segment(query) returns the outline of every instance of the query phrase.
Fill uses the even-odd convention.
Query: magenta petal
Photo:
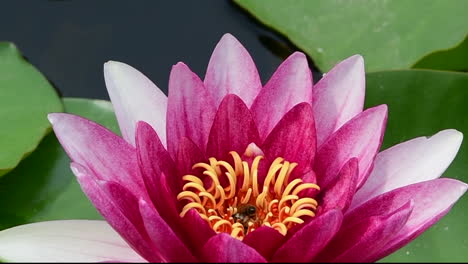
[[[249,144],[253,142],[259,145],[259,138],[258,131],[250,111],[241,99],[237,95],[230,94],[224,98],[220,105],[210,132],[207,148],[207,155],[210,157],[215,157],[219,160],[226,160],[229,156],[229,151],[235,151],[240,154],[243,154]]]
[[[313,109],[316,122],[317,134],[317,145],[320,147],[327,139],[331,135],[344,124],[362,111],[364,103],[365,87],[365,75],[363,58],[359,55],[354,55],[338,64],[331,70],[314,86],[313,95]]]
[[[404,226],[413,208],[413,203],[409,201],[402,206],[389,213],[365,218],[363,217],[360,221],[353,225],[348,225],[343,227],[317,258],[317,261],[324,262],[369,262],[368,256],[373,253],[382,248],[389,239]],[[346,217],[342,223],[347,223]]]
[[[181,229],[184,233],[184,238],[186,239],[186,243],[190,246],[192,250],[196,254],[196,257],[202,257],[198,255],[207,241],[212,237],[216,235],[216,232],[210,227],[206,221],[201,218],[199,213],[194,209],[190,209],[181,220]]]
[[[196,74],[191,71],[184,63],[179,63],[172,67],[169,82],[169,90],[167,116],[167,141],[168,151],[174,159],[178,149],[179,142],[182,137],[190,138],[200,149],[205,149],[207,143],[209,132],[213,122],[216,111],[216,108],[213,100],[205,88],[203,83]]]
[[[371,257],[376,260],[381,258],[395,251],[410,242],[445,215],[459,198],[466,192],[468,185],[457,180],[445,178],[442,178],[410,185],[396,189],[378,196],[372,199],[351,211],[346,218],[350,221],[356,221],[364,215],[371,215],[386,211],[394,210],[407,201],[414,200],[414,209],[408,221],[400,231],[394,234],[391,241],[389,241],[385,247]]]
[[[204,152],[199,149],[190,139],[186,138],[182,138],[179,143],[178,151],[176,160],[177,174],[182,180],[182,176],[192,173],[192,166],[197,163],[208,161],[205,157]]]
[[[284,61],[278,68],[256,98],[251,108],[252,113],[258,127],[260,136],[263,141],[283,116],[294,106],[303,102],[312,103],[312,76],[308,65],[306,56],[303,53],[295,52]]]
[[[230,34],[225,34],[221,39],[214,50],[208,65],[204,81],[205,86],[215,100],[216,105],[219,105],[225,96],[229,94],[236,94],[250,107],[262,87],[259,75],[256,67],[251,57],[248,52],[236,38]]]
[[[134,194],[142,194],[146,192],[143,182],[139,173],[135,150],[130,144],[107,129],[98,124],[84,118],[73,115],[60,113],[48,114],[48,117],[53,126],[56,136],[72,161],[78,163],[87,168],[99,179],[104,180],[111,180],[123,185]]]
[[[352,157],[356,157],[359,161],[359,173],[357,187],[358,189],[365,181],[372,168],[374,159],[381,145],[385,128],[387,117],[387,105],[380,105],[366,110],[351,120],[343,126],[334,134],[319,148],[314,165],[314,169],[317,175],[319,186],[325,188],[335,180],[341,167]]]
[[[172,191],[174,193],[179,191],[180,185],[175,176],[175,166],[173,161],[161,142],[157,134],[151,126],[143,121],[137,123],[136,142],[136,146],[138,162],[145,185],[151,199],[155,203],[157,203],[156,197],[159,184],[159,178],[163,172],[166,175],[171,175],[168,182],[169,187]]]
[[[254,249],[259,253],[267,260],[269,260],[280,246],[284,243],[286,237],[282,235],[276,230],[267,226],[262,226],[258,228],[253,232],[249,233],[243,240],[243,242]]]
[[[324,191],[324,195],[322,199],[322,210],[325,212],[331,209],[337,208],[344,212],[346,211],[350,204],[352,200],[355,193],[358,173],[358,161],[356,158],[352,158],[342,167],[338,175],[336,182],[330,186],[330,188]]]
[[[342,213],[338,210],[331,210],[326,213],[312,220],[300,229],[277,251],[272,259],[273,262],[310,262],[329,242],[338,231],[341,225],[342,219]]]
[[[105,181],[97,182],[95,176],[84,167],[76,163],[72,163],[71,168],[78,180],[84,192],[88,197],[97,209],[104,217],[107,221],[129,244],[137,252],[146,259],[150,261],[161,261],[154,248],[147,236],[146,232],[143,228],[141,218],[138,211],[134,211],[137,207],[136,198],[122,187],[123,190],[121,194],[115,192],[112,188],[115,187],[115,183],[112,187],[107,186],[105,191],[104,189]],[[114,196],[123,198],[114,200]],[[133,202],[133,206],[125,206]],[[126,202],[122,199],[128,199]],[[129,207],[129,211],[125,210]]]
[[[289,111],[284,116],[268,136],[263,144],[262,148],[269,159],[273,160],[278,157],[282,157],[289,162],[295,162],[299,164],[294,171],[299,174],[310,170],[315,156],[316,146],[316,136],[313,115],[311,106],[307,103],[302,103],[295,106]]]
[[[166,142],[166,119],[167,97],[155,84],[139,71],[128,65],[120,62],[110,61],[104,64],[104,75],[107,89],[113,105],[122,135],[125,140],[133,145],[135,141],[135,132],[137,121],[144,121],[148,123],[156,130],[164,145]]]
[[[219,234],[209,239],[202,249],[203,257],[203,262],[234,263],[239,263],[258,262],[265,263],[266,261],[257,251],[240,241],[232,237],[226,233],[219,233]]]
[[[144,220],[144,224],[150,238],[159,250],[163,262],[193,262],[196,260],[191,253],[182,242],[161,217],[156,209],[143,200],[139,200],[139,209]]]

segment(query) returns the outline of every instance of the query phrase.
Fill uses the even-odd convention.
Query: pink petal
[[[176,195],[181,189],[181,180],[177,176],[174,163],[166,150],[161,143],[156,133],[151,126],[143,121],[139,121],[137,127],[137,134],[136,139],[138,160],[140,169],[150,198],[163,218],[172,228],[176,229],[180,221],[179,213],[175,204],[175,199]],[[170,174],[170,177],[165,176]]]
[[[266,85],[262,89],[252,105],[251,110],[258,127],[261,139],[265,139],[266,137],[285,114],[294,106],[303,102],[312,103],[312,76],[308,65],[306,56],[303,53],[295,52],[281,64]]]
[[[338,64],[319,81],[315,86],[313,92],[313,108],[317,131],[317,145],[320,147],[326,140],[330,136],[344,124],[363,110],[365,90],[365,83],[364,60],[360,55],[354,55]]]
[[[202,252],[204,257],[203,260],[205,262],[219,262],[217,263],[235,262],[239,263],[256,262],[265,263],[266,261],[257,251],[238,240],[232,237],[226,233],[219,233],[219,234],[209,239],[207,243],[203,246]]]
[[[331,210],[326,213],[314,219],[304,226],[298,231],[277,251],[272,259],[273,262],[309,262],[325,247],[338,231],[341,225],[342,219],[342,213],[338,210]]]
[[[250,233],[243,239],[243,243],[253,248],[259,253],[267,260],[271,259],[271,258],[276,251],[285,241],[285,237],[276,230],[267,226],[261,226],[254,231]]]
[[[364,182],[371,170],[374,159],[380,147],[385,129],[387,117],[387,105],[381,105],[370,108],[358,115],[343,126],[328,139],[320,148],[317,153],[314,169],[317,175],[319,186],[324,189],[335,180],[341,167],[352,157],[358,158],[359,162],[359,173],[357,187],[358,189]]]
[[[289,111],[284,116],[268,136],[263,144],[262,148],[269,159],[273,160],[278,157],[282,157],[289,162],[296,162],[298,165],[295,170],[296,173],[301,174],[310,170],[315,156],[316,146],[316,136],[313,115],[311,106],[307,103],[302,103],[295,106]]]
[[[249,144],[253,142],[259,145],[259,138],[258,131],[252,116],[249,110],[242,100],[237,95],[230,94],[224,98],[220,105],[210,132],[207,148],[207,155],[210,157],[214,157],[220,160],[226,160],[229,156],[229,151],[235,151],[240,154],[243,154]]]
[[[350,221],[361,218],[365,215],[377,214],[383,211],[388,211],[393,210],[409,200],[414,200],[414,209],[408,221],[400,231],[395,233],[391,240],[378,252],[369,256],[373,261],[379,259],[395,251],[410,242],[445,215],[459,198],[466,192],[468,185],[457,180],[445,178],[441,178],[405,186],[380,195],[359,206],[349,213],[346,217]]]
[[[161,258],[164,262],[194,262],[195,259],[191,253],[167,224],[161,217],[156,209],[155,209],[143,200],[139,200],[139,209],[144,220],[144,224],[150,238],[159,250]]]
[[[135,149],[129,144],[109,130],[91,121],[81,117],[73,115],[60,113],[48,114],[49,121],[52,123],[55,133],[71,160],[84,166],[90,170],[93,175],[102,180],[112,180],[126,186],[132,193],[136,194],[145,193],[143,181],[139,175]]]
[[[209,132],[213,122],[216,111],[216,108],[213,100],[205,88],[203,83],[196,74],[194,74],[184,63],[177,63],[172,69],[169,81],[169,91],[167,115],[167,126],[168,150],[172,157],[176,156],[177,151],[180,139],[184,137],[190,138],[201,149],[206,149]]]
[[[156,130],[164,145],[166,142],[166,120],[167,98],[165,95],[155,84],[139,71],[128,65],[120,62],[110,61],[104,64],[104,76],[108,92],[114,108],[123,138],[134,146],[136,125],[138,121],[144,121],[150,124]]]
[[[197,163],[202,162],[206,162],[207,160],[205,157],[204,152],[199,149],[194,142],[189,139],[184,137],[180,140],[178,150],[177,156],[176,160],[177,174],[180,178],[185,175],[192,173],[192,166]]]
[[[180,182],[175,175],[175,165],[169,154],[164,147],[156,133],[150,125],[143,121],[139,121],[137,125],[136,140],[136,149],[139,167],[147,190],[153,202],[156,203],[156,199],[159,188],[161,174],[169,175],[173,176],[168,179],[168,186],[172,191],[174,193],[179,191],[181,187]]]
[[[100,181],[89,171],[84,167],[76,163],[72,163],[71,168],[73,172],[77,177],[82,189],[97,209],[104,217],[107,221],[129,244],[136,251],[147,260],[152,261],[161,261],[147,235],[137,208],[138,205],[136,197],[123,187],[113,182]]]
[[[374,164],[374,168],[366,182],[356,194],[353,200],[351,208],[358,206],[376,196],[394,189],[415,183],[434,179],[440,177],[454,159],[460,147],[463,138],[463,134],[453,129],[449,129],[440,132],[429,138],[425,137],[421,137],[410,140],[392,147],[382,152],[377,155]]]
[[[352,200],[355,193],[358,173],[358,161],[356,158],[352,158],[342,167],[338,175],[336,182],[330,186],[330,188],[324,191],[324,195],[322,199],[322,210],[325,212],[331,209],[337,208],[344,212],[346,211]]]
[[[204,82],[205,86],[215,100],[216,105],[219,105],[225,96],[229,94],[236,94],[250,107],[262,87],[256,66],[248,52],[236,38],[230,34],[225,34],[221,39],[215,48],[209,62]]]
[[[181,229],[183,229],[185,241],[196,255],[197,258],[201,258],[200,253],[203,247],[208,240],[212,237],[216,235],[215,231],[210,227],[206,221],[201,218],[199,213],[194,209],[190,209],[186,214],[181,220]]]
[[[413,203],[409,200],[407,203],[391,212],[385,214],[368,217],[362,216],[359,222],[352,225],[343,226],[339,232],[318,257],[317,261],[324,262],[370,262],[368,256],[383,247],[390,238],[403,227],[412,211]],[[347,224],[346,217],[343,223]]]
[[[107,261],[134,262],[145,262],[145,260],[132,249],[128,245],[105,221],[87,220],[64,220],[62,221],[52,221],[35,223],[23,225],[0,231],[0,259],[6,262],[57,262],[61,263],[72,262],[103,262]]]

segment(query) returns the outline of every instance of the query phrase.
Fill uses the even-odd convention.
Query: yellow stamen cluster
[[[264,180],[263,186],[259,186],[258,175],[259,162],[264,158],[256,155],[249,167],[248,161],[243,161],[237,152],[231,151],[234,166],[225,161],[219,161],[214,158],[210,158],[209,163],[197,163],[191,168],[195,169],[202,169],[203,179],[194,175],[185,175],[182,179],[186,182],[182,191],[178,194],[177,199],[187,201],[180,214],[181,218],[191,209],[197,210],[201,217],[208,222],[216,232],[228,232],[234,237],[241,240],[250,232],[261,226],[270,226],[285,236],[288,229],[297,224],[303,224],[303,217],[314,217],[317,206],[317,201],[310,197],[298,197],[299,192],[309,189],[319,190],[319,186],[312,183],[305,183],[300,179],[295,179],[289,182],[289,177],[298,163],[291,163],[279,157],[272,162]],[[255,215],[248,214],[243,208],[255,206]]]

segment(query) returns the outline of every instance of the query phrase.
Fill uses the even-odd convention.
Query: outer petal
[[[273,262],[310,262],[329,242],[338,231],[341,225],[342,219],[341,211],[337,210],[331,210],[326,213],[312,220],[298,231],[277,251],[272,259]]]
[[[295,52],[281,64],[268,82],[259,93],[252,106],[251,110],[259,130],[261,139],[265,139],[266,137],[283,116],[295,105],[303,102],[312,103],[312,76],[308,65],[306,56],[303,53]]]
[[[316,146],[316,138],[314,122],[311,105],[307,103],[302,103],[295,106],[283,117],[266,139],[262,147],[265,153],[270,160],[273,160],[278,157],[282,157],[289,162],[297,162],[298,166],[295,170],[296,173],[301,174],[310,170],[315,156]]]
[[[0,231],[0,259],[9,262],[101,262],[108,261],[131,262],[145,262],[145,260],[141,257],[132,249],[126,243],[105,221],[87,220],[66,220],[62,221],[56,221],[42,222],[18,226],[6,230]]]
[[[157,252],[149,240],[145,230],[138,210],[136,198],[128,191],[123,187],[113,182],[109,182],[96,180],[95,176],[85,168],[76,163],[72,163],[71,168],[78,180],[83,190],[99,212],[104,216],[108,222],[129,244],[133,248],[142,256],[149,261],[161,261]]]
[[[392,147],[382,152],[377,155],[374,164],[374,169],[365,183],[355,196],[351,207],[353,208],[378,195],[403,186],[440,177],[454,159],[460,147],[463,138],[463,134],[453,129],[449,129],[440,132],[430,138],[422,137],[416,138]]]
[[[313,93],[313,109],[316,122],[317,132],[317,143],[319,147],[325,142],[327,138],[331,135],[349,120],[362,111],[364,103],[365,87],[365,80],[364,63],[363,58],[359,55],[355,55],[338,64],[329,72],[315,85]]]
[[[337,179],[335,183],[328,189],[324,191],[324,195],[322,199],[322,207],[325,212],[331,209],[337,208],[345,212],[353,199],[355,192],[357,180],[358,172],[358,161],[356,158],[352,158],[342,167],[340,171]]]
[[[387,241],[391,238],[394,233],[400,230],[408,219],[413,207],[413,203],[409,201],[401,207],[387,214],[373,216],[365,218],[363,215],[362,220],[353,225],[345,225],[318,257],[317,261],[326,262],[369,262],[368,256],[383,247]],[[347,220],[345,218],[344,223],[346,223]]]
[[[237,39],[230,34],[225,34],[221,39],[215,48],[209,62],[204,82],[207,89],[215,100],[216,105],[219,105],[223,98],[228,94],[236,94],[250,107],[262,87],[256,66],[248,52]]]
[[[325,188],[335,180],[340,169],[350,158],[355,157],[359,159],[359,173],[357,186],[360,187],[367,177],[372,168],[374,159],[380,147],[385,129],[387,117],[387,109],[386,105],[381,105],[366,110],[351,120],[343,126],[319,148],[314,166],[314,170],[318,176],[319,187]]]
[[[78,116],[67,114],[57,113],[55,114],[49,114],[48,117],[53,126],[55,133],[71,160],[84,166],[90,170],[93,175],[102,180],[112,180],[124,185],[135,194],[141,194],[145,193],[144,185],[138,170],[135,149],[129,144],[109,130],[87,119]]]
[[[414,209],[408,221],[402,229],[393,236],[391,241],[389,241],[383,249],[373,255],[369,255],[369,261],[374,261],[395,251],[411,241],[435,223],[448,212],[455,202],[466,192],[468,185],[457,180],[444,178],[422,182],[396,189],[378,196],[372,199],[351,211],[347,217],[346,223],[356,221],[366,215],[370,215],[377,214],[384,211],[391,211],[400,206],[407,201],[414,200]]]
[[[248,246],[242,242],[232,237],[226,233],[220,233],[210,239],[205,245],[202,250],[203,256],[203,261],[210,262],[226,263],[227,262],[235,263],[235,262],[239,263],[256,262],[265,263],[266,261],[259,253],[252,248]]]
[[[126,141],[134,145],[135,139],[135,131],[136,123],[141,120],[151,124],[158,134],[164,145],[166,142],[166,120],[167,98],[161,90],[150,80],[140,72],[132,67],[120,62],[110,61],[104,64],[104,75],[106,84],[110,98],[114,107],[122,135]]]
[[[143,200],[139,200],[139,208],[147,231],[150,238],[157,247],[164,262],[194,262],[195,259],[190,252],[162,218],[154,207],[151,206]]]
[[[168,140],[167,144],[169,153],[175,158],[180,140],[183,136],[189,138],[201,149],[205,149],[207,143],[209,132],[213,122],[216,111],[215,104],[199,77],[195,74],[183,63],[177,63],[172,69],[169,81],[169,91],[167,115],[167,134]]]
[[[259,145],[259,138],[258,131],[252,116],[249,110],[242,100],[238,96],[230,94],[224,98],[220,105],[210,132],[207,148],[207,153],[209,157],[226,160],[229,156],[229,151],[235,151],[241,154],[245,151],[248,145],[253,142]]]
[[[254,249],[259,253],[267,260],[269,260],[280,246],[284,243],[285,237],[276,230],[267,226],[262,226],[258,228],[253,232],[249,233],[243,240],[243,242]]]

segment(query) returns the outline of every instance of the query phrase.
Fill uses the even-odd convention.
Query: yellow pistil
[[[180,212],[181,218],[191,209],[195,209],[200,215],[202,219],[206,220],[216,233],[225,232],[236,238],[241,240],[249,233],[262,226],[268,226],[275,229],[283,235],[287,233],[288,229],[295,225],[304,223],[304,217],[314,217],[318,204],[316,200],[310,197],[298,197],[299,192],[309,189],[320,190],[319,186],[313,183],[304,183],[300,178],[289,181],[289,177],[297,164],[286,161],[280,157],[274,160],[266,174],[263,186],[259,186],[258,175],[258,168],[263,156],[256,156],[253,160],[250,167],[248,161],[243,161],[237,152],[231,151],[234,166],[225,161],[219,161],[214,158],[209,158],[209,163],[198,163],[193,165],[192,169],[202,169],[204,177],[189,175],[182,176],[185,183],[182,191],[177,195],[178,200],[187,202]]]

